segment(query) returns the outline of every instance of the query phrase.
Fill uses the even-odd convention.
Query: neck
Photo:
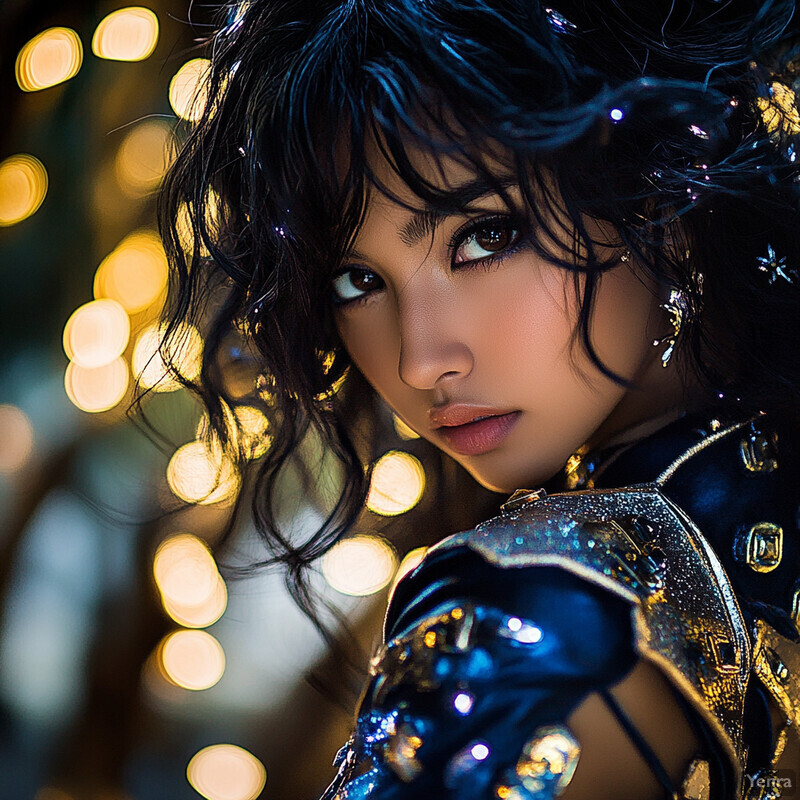
[[[586,444],[589,450],[593,450],[632,443],[651,435],[685,414],[699,411],[713,405],[713,397],[687,369],[683,369],[681,363],[673,363],[664,369],[659,358],[654,358],[634,379],[635,389],[628,391],[609,416]]]

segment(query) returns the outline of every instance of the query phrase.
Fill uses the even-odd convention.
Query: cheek
[[[505,377],[515,375],[542,399],[553,400],[566,392],[591,395],[598,390],[618,386],[599,371],[583,345],[579,324],[583,287],[581,278],[561,267],[529,263],[507,273],[506,277],[487,284],[480,294],[481,305],[472,310],[476,318],[482,318],[486,338],[491,341],[498,368],[502,365]],[[590,340],[602,364],[626,379],[631,379],[653,353],[652,342],[658,335],[661,314],[654,290],[624,266],[610,271],[600,277],[590,317]]]
[[[539,358],[549,359],[549,354],[560,353],[567,344],[572,327],[571,320],[572,315],[566,294],[565,276],[559,272],[544,272],[537,270],[528,275],[522,275],[520,280],[510,282],[496,308],[493,324],[503,331],[516,350],[523,345],[527,351],[538,354]]]
[[[635,372],[653,351],[652,342],[657,335],[659,315],[659,302],[653,290],[624,267],[610,271],[602,276],[592,319],[591,329],[593,342],[602,361],[614,371],[628,378],[633,378]]]
[[[574,299],[573,275],[557,267],[538,264],[534,259],[526,259],[512,269],[485,276],[493,280],[484,280],[470,310],[472,318],[481,321],[480,347],[488,362],[489,368],[505,381],[526,382],[538,385],[547,376],[552,376],[556,366],[564,363],[567,358],[577,313],[577,305]]]

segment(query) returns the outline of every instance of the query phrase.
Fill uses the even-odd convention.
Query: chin
[[[488,480],[482,477],[472,473],[473,476],[478,483],[485,489],[502,494],[512,494],[516,489],[509,488],[507,484],[500,485],[496,482]]]
[[[524,479],[516,480],[510,476],[503,476],[483,473],[473,470],[469,470],[470,474],[482,487],[495,492],[503,494],[511,494],[518,489],[522,488],[529,489],[535,489],[542,485],[543,480],[533,480]]]
[[[541,487],[551,478],[559,472],[569,456],[556,460],[552,465],[534,464],[506,464],[504,469],[489,470],[483,469],[473,464],[463,465],[480,485],[489,490],[504,494],[511,494],[518,489],[536,489]]]

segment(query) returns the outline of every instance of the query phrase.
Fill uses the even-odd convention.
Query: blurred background
[[[246,511],[233,515],[242,477],[220,451],[202,440],[204,411],[166,373],[157,352],[167,267],[154,222],[158,186],[200,103],[206,66],[201,43],[215,28],[215,9],[183,0],[157,0],[144,6],[70,0],[1,0],[0,5],[0,345],[0,800],[254,800],[258,797],[313,800],[332,777],[331,759],[348,737],[367,660],[377,643],[388,590],[434,539],[474,521],[442,514],[444,499],[430,475],[424,444],[384,410],[388,441],[376,464],[363,524],[323,559],[314,574],[315,589],[347,618],[356,640],[342,639],[357,669],[345,670],[287,594],[281,575],[263,569],[233,580],[233,572],[264,557]],[[333,466],[311,489],[290,471],[285,482],[285,519],[300,531],[316,528],[337,478]],[[246,375],[235,417],[249,457],[256,463],[270,445],[268,425],[257,404],[246,404],[256,376]],[[189,373],[203,349],[202,335],[187,327],[178,356]],[[143,407],[156,435],[130,409],[136,378],[149,393]],[[306,456],[324,465],[326,456],[312,438]],[[227,525],[234,533],[221,553],[214,545]],[[235,25],[238,6],[233,6],[225,23]]]

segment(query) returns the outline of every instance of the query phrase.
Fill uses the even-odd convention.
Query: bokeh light
[[[53,86],[74,77],[81,68],[83,57],[83,47],[78,35],[73,29],[62,27],[53,27],[41,32],[26,43],[18,53],[15,70],[17,82],[21,89],[28,92],[40,90]]]
[[[159,651],[162,668],[171,681],[182,688],[195,691],[204,690],[213,686],[221,679],[225,669],[225,655],[221,644],[208,632],[197,630],[182,630],[168,634],[162,642]]]
[[[206,58],[195,58],[182,65],[171,79],[169,87],[169,101],[172,108],[179,117],[188,121],[195,122],[202,116],[207,102],[207,83],[210,72],[211,61]]]
[[[2,404],[0,408],[0,474],[11,474],[22,468],[30,457],[33,450],[34,438],[33,426],[25,413],[18,407],[8,404]]]
[[[163,608],[170,618],[178,624],[188,628],[198,629],[210,626],[222,616],[227,608],[228,596],[227,588],[224,581],[220,576],[211,595],[203,603],[196,605],[182,605],[167,597],[162,597]]]
[[[398,416],[394,413],[393,418],[394,428],[399,437],[404,440],[411,440],[420,438],[419,434],[409,426]]]
[[[227,404],[223,402],[223,409],[228,437],[228,447],[248,459],[253,460],[261,457],[269,450],[272,440],[269,430],[270,424],[264,413],[259,409],[252,406],[236,406],[233,411]],[[214,449],[220,446],[216,434],[210,432],[210,425],[208,416],[204,414],[197,427],[196,434],[196,439],[210,442],[209,446]]]
[[[124,359],[120,357],[107,364],[97,368],[85,368],[71,361],[67,367],[65,377],[65,390],[71,402],[81,410],[91,413],[96,413],[108,410],[116,406],[125,396],[129,383],[129,370]]]
[[[411,454],[401,451],[390,451],[380,458],[374,466],[366,505],[372,512],[385,516],[393,516],[407,512],[419,502],[425,487],[425,474],[421,463]]]
[[[242,435],[239,444],[240,452],[249,459],[258,459],[267,452],[272,442],[272,438],[269,432],[269,423],[263,412],[253,406],[236,406],[234,413]]]
[[[483,761],[490,755],[490,748],[485,744],[480,742],[472,746],[470,752],[473,758],[477,761]]]
[[[124,352],[130,338],[130,321],[127,313],[123,306],[114,299],[100,299],[91,301],[79,307],[70,317],[65,326],[63,336],[63,346],[68,357],[79,366],[87,368],[101,367],[115,360]]]
[[[161,119],[149,119],[139,123],[126,133],[115,158],[115,173],[119,186],[125,194],[131,197],[142,197],[158,187],[171,162],[173,154],[173,133],[172,126],[168,121]]]
[[[166,257],[158,234],[154,230],[142,229],[127,236],[101,263],[95,275],[94,292],[96,298],[110,298],[121,304],[128,313],[136,313],[149,307],[159,299],[165,290],[168,277],[168,269]]]
[[[195,246],[195,237],[192,220],[193,212],[185,201],[179,205],[176,216],[175,225],[178,240],[185,253],[192,254]],[[219,194],[213,189],[209,189],[204,200],[204,226],[211,231],[216,230],[222,218],[223,202]],[[209,251],[202,239],[197,242],[198,248],[198,254],[202,257],[208,257]]]
[[[167,480],[171,490],[179,498],[188,503],[198,503],[204,505],[230,502],[234,500],[240,484],[240,477],[234,462],[225,454],[220,446],[212,441],[193,441],[177,449],[167,466]]]
[[[0,165],[0,226],[4,227],[18,223],[34,214],[40,207],[46,195],[48,187],[48,174],[41,161],[29,154],[18,154],[5,159]]]
[[[227,605],[227,589],[213,557],[205,543],[197,537],[187,533],[180,533],[172,536],[163,542],[156,551],[153,564],[153,573],[165,610],[177,623],[189,628],[202,628],[211,625],[221,617]]]
[[[254,800],[260,795],[266,783],[266,770],[259,760],[245,749],[231,744],[217,744],[202,749],[192,758],[187,767],[187,778],[194,789],[208,800]]]
[[[128,7],[118,9],[110,13],[98,24],[92,39],[92,52],[99,57],[111,60],[124,61],[140,61],[149,57],[154,51],[158,41],[159,31],[159,24],[157,16],[152,10],[142,7]]]
[[[342,540],[335,545],[321,558],[321,567],[323,575],[330,586],[340,593],[355,596],[366,596],[379,591],[390,583],[397,567],[397,561],[395,551],[385,539],[377,536],[361,534]]]
[[[160,392],[173,391],[180,388],[180,384],[170,373],[161,352],[161,344],[166,334],[166,328],[158,324],[153,324],[144,328],[137,337],[133,353],[133,370],[142,388]],[[203,344],[199,332],[190,324],[181,324],[166,345],[168,360],[172,361],[176,369],[188,380],[195,380],[200,374]]]

